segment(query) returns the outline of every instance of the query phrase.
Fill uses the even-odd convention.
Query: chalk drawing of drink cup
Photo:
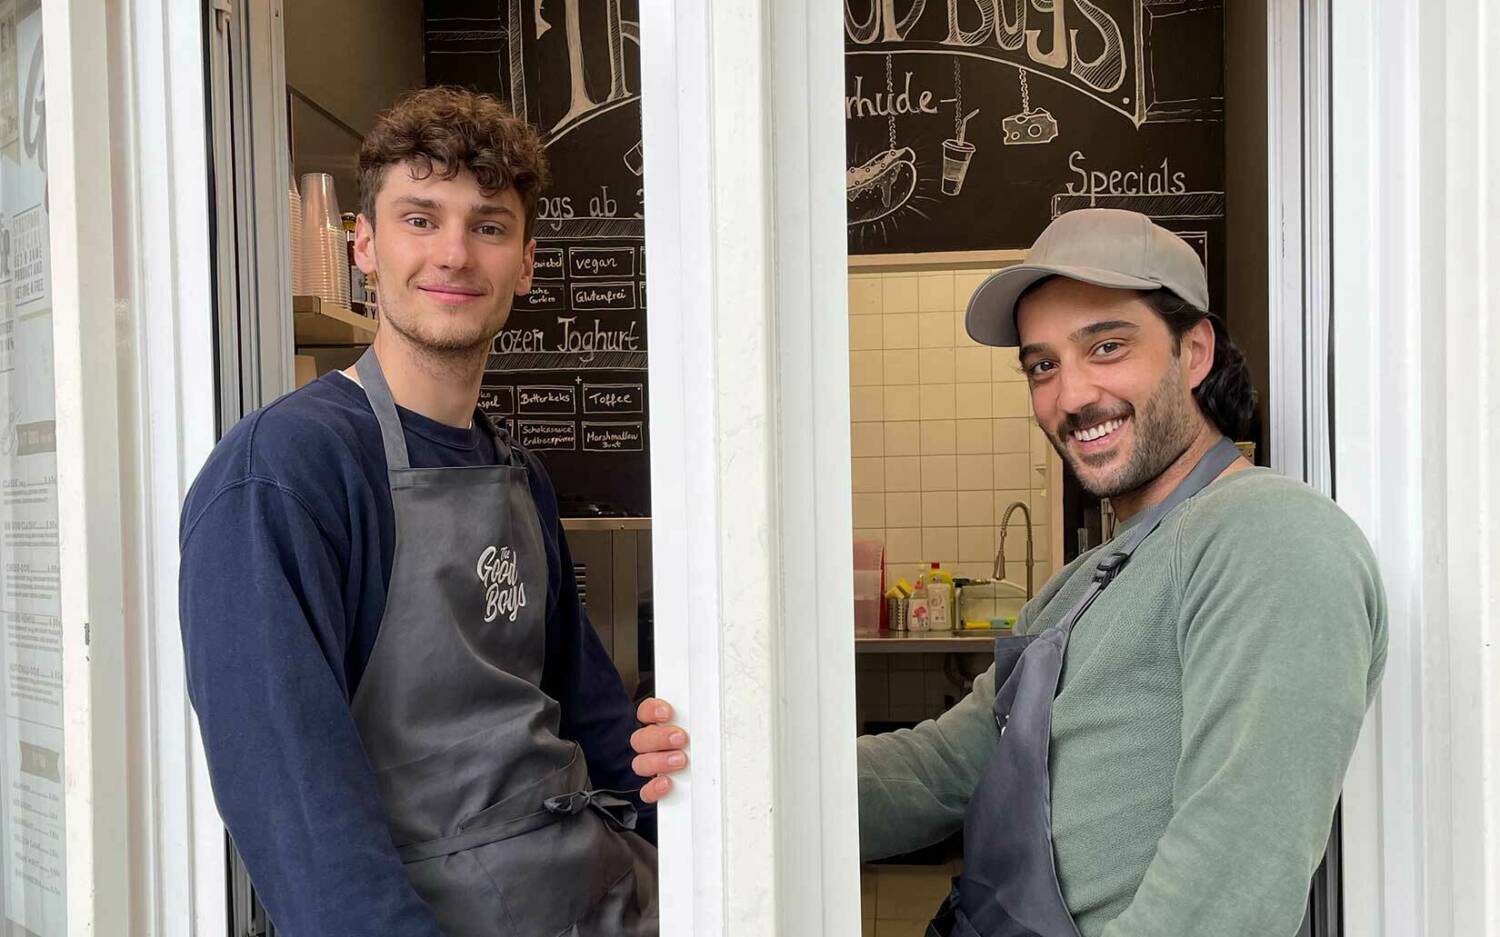
[[[961,191],[970,161],[975,149],[972,143],[951,139],[943,142],[943,157],[941,190],[946,195],[957,196]]]
[[[626,152],[623,158],[627,167],[634,175],[638,176],[642,175],[643,169],[642,141],[637,141],[631,149]]]
[[[941,189],[944,194],[950,196],[957,196],[961,191],[975,147],[964,139],[967,123],[979,112],[975,110],[966,115],[958,123],[956,137],[943,142],[942,149],[943,155]]]

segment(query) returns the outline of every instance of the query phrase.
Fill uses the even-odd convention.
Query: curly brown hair
[[[376,198],[388,166],[410,162],[418,179],[437,173],[439,179],[450,180],[466,169],[473,173],[486,196],[512,188],[524,203],[524,236],[529,241],[536,217],[539,196],[551,181],[544,145],[536,131],[522,119],[515,117],[506,103],[491,95],[450,86],[435,86],[406,93],[381,115],[363,141],[359,161],[360,209],[374,225]]]

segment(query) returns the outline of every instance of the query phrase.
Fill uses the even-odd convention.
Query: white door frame
[[[847,567],[848,464],[842,197],[841,32],[837,4],[667,1],[641,4],[648,237],[651,244],[653,489],[661,691],[696,731],[691,770],[661,812],[663,933],[854,933],[859,915],[854,820],[852,614],[839,571]],[[1497,692],[1497,589],[1492,571],[1500,557],[1495,481],[1497,389],[1481,368],[1498,356],[1495,321],[1475,342],[1456,310],[1494,309],[1495,282],[1473,272],[1498,269],[1495,196],[1465,189],[1494,158],[1497,121],[1444,120],[1475,101],[1500,101],[1496,72],[1479,51],[1496,43],[1496,20],[1479,16],[1483,0],[1444,0],[1445,13],[1421,26],[1416,3],[1330,5],[1332,123],[1331,216],[1339,232],[1331,281],[1335,315],[1334,481],[1341,502],[1370,535],[1385,568],[1393,628],[1385,685],[1345,788],[1346,934],[1374,935],[1500,934],[1495,775]],[[174,248],[139,257],[142,342],[151,366],[142,368],[141,391],[154,468],[140,484],[148,499],[153,666],[155,932],[210,934],[226,920],[222,841],[182,684],[175,615],[175,521],[180,496],[213,442],[209,308],[200,19],[194,4],[138,0],[130,4],[141,164],[171,169],[138,176],[140,229]],[[1273,399],[1305,411],[1288,393],[1321,329],[1299,316],[1301,332],[1273,322]],[[1274,447],[1303,478],[1309,422],[1273,418]],[[1302,309],[1309,259],[1299,250],[1297,275],[1273,266],[1272,310]],[[1474,528],[1446,523],[1451,498],[1484,492]],[[1272,120],[1272,193],[1291,154]],[[1274,19],[1286,0],[1272,0],[1272,75],[1290,50]],[[1285,116],[1292,89],[1272,82],[1271,114]],[[1303,216],[1271,207],[1286,238]]]
[[[1346,933],[1363,937],[1500,936],[1500,660],[1500,381],[1493,364],[1500,356],[1500,199],[1491,173],[1500,155],[1500,73],[1492,53],[1500,44],[1500,24],[1486,0],[1408,2],[1332,5],[1331,41],[1334,352],[1335,480],[1340,503],[1367,531],[1381,564],[1390,608],[1390,646],[1383,687],[1354,759],[1345,789]]]
[[[845,211],[843,195],[842,12],[837,4],[776,0],[642,2],[642,69],[650,319],[653,537],[659,691],[695,732],[691,768],[660,813],[662,934],[853,934],[859,926],[850,532]]]
[[[117,257],[113,263],[94,261],[118,275],[110,307],[119,357],[119,421],[128,438],[119,463],[120,497],[127,520],[123,538],[127,584],[124,614],[129,641],[129,705],[120,709],[130,746],[130,829],[131,903],[116,907],[102,932],[174,937],[222,934],[228,914],[224,827],[214,804],[197,725],[188,700],[177,610],[179,510],[188,487],[216,440],[214,305],[210,254],[203,11],[207,4],[159,0],[133,0],[111,5],[108,20],[96,25],[113,67],[113,87],[95,89],[101,106],[108,101],[113,180],[91,163],[89,172],[109,183],[101,204],[113,209],[112,225],[93,213],[89,223],[112,231]]]
[[[50,281],[53,346],[64,731],[62,768],[65,826],[65,896],[68,933],[107,931],[130,911],[126,707],[127,644],[120,488],[121,435],[112,405],[118,385],[113,233],[111,219],[109,77],[105,68],[105,0],[58,0],[43,5],[46,167],[50,230]]]

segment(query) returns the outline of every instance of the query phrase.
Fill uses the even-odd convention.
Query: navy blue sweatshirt
[[[181,517],[180,612],[190,697],[198,716],[217,805],[273,922],[290,937],[390,934],[441,937],[437,924],[404,875],[349,705],[370,657],[382,618],[395,545],[394,514],[379,426],[362,388],[340,373],[331,373],[246,417],[215,448],[188,494]],[[529,467],[531,491],[539,512],[549,566],[543,690],[560,703],[562,736],[580,744],[596,787],[637,790],[628,739],[637,724],[620,678],[580,605],[572,563],[560,525],[555,492],[536,457],[516,447]],[[497,452],[481,427],[456,429],[398,407],[413,468],[495,464]],[[655,808],[643,808],[640,831],[654,841]]]

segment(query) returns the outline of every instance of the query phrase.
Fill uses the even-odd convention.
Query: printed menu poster
[[[3,732],[0,736],[0,836],[0,883],[7,934],[61,937],[66,933],[65,906],[62,657],[51,302],[41,12],[35,0],[0,0],[0,251],[0,571],[4,571],[0,589],[0,689],[4,698]]]

